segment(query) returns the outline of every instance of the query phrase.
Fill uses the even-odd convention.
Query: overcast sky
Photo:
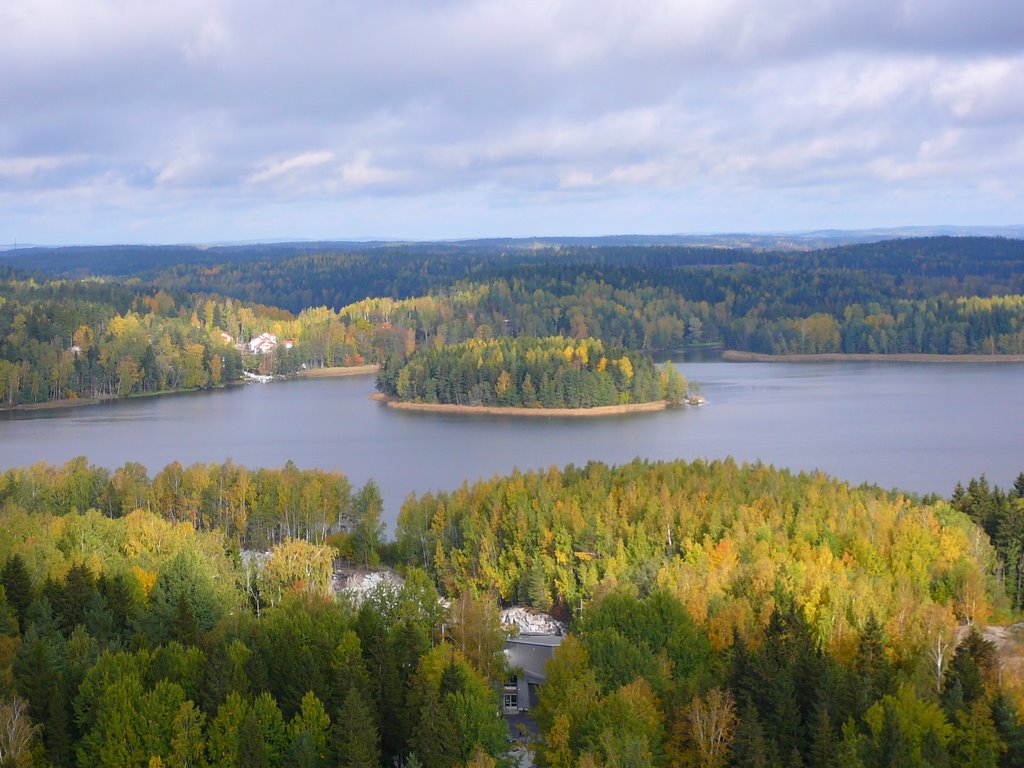
[[[414,238],[802,230],[938,224],[1022,224],[1024,207],[1024,17],[1019,0],[570,0],[565,2],[413,0],[0,0],[0,243],[202,242],[278,238]]]

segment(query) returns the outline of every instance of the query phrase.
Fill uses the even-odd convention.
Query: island
[[[405,359],[392,358],[381,368],[377,379],[378,399],[401,409],[467,413],[531,415],[606,415],[655,410],[686,402],[686,382],[670,362],[659,370],[649,357],[637,352],[608,348],[600,339],[553,337],[505,337],[497,339],[471,339],[461,343],[418,350]]]

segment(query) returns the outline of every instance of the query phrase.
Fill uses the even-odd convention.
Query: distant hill
[[[137,245],[129,244],[52,246],[0,245],[0,262],[12,267],[68,276],[102,275],[133,275],[185,264],[238,263],[263,260],[272,261],[301,255],[363,253],[383,249],[402,249],[416,251],[461,251],[488,252],[598,247],[674,246],[753,251],[809,251],[845,245],[870,243],[893,239],[939,237],[989,237],[1024,239],[1024,226],[960,227],[956,225],[855,230],[822,230],[788,233],[732,233],[647,235],[631,234],[582,237],[562,236],[542,236],[526,238],[490,238],[442,241],[337,240],[158,245]]]

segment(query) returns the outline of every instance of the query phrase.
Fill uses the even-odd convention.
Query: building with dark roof
[[[506,639],[504,651],[511,675],[503,690],[503,706],[506,714],[512,714],[536,707],[539,687],[546,682],[546,664],[565,638],[560,635],[522,634]]]

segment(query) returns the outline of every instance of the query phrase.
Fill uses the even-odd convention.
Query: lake
[[[299,466],[341,470],[357,485],[373,477],[381,487],[390,526],[407,493],[456,488],[464,481],[525,469],[599,460],[619,464],[638,456],[651,459],[735,458],[799,470],[820,469],[848,481],[948,496],[955,483],[985,473],[991,481],[1007,488],[1024,468],[1024,364],[811,363],[736,363],[717,361],[677,362],[687,379],[699,382],[707,405],[657,413],[590,419],[552,419],[442,415],[396,411],[366,399],[373,391],[373,377],[298,380],[204,392],[131,400],[73,409],[5,413],[0,418],[0,468],[43,462],[59,463],[83,454],[93,463],[113,468],[132,460],[145,464],[152,474],[175,459],[185,463],[231,460],[249,466],[280,466],[292,458]]]

